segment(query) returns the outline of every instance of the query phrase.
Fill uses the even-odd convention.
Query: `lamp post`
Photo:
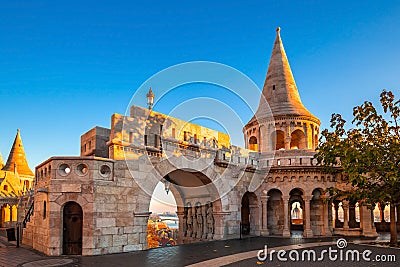
[[[170,190],[170,182],[169,181],[165,179],[164,182],[164,188],[167,194],[167,196]]]
[[[153,106],[154,102],[154,92],[153,94],[152,89],[151,86],[147,94],[146,93],[148,108],[149,109],[151,110]]]

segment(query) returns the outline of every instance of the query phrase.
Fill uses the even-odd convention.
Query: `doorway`
[[[75,202],[67,202],[63,210],[63,255],[82,255],[82,243],[83,221],[83,214],[81,206]]]

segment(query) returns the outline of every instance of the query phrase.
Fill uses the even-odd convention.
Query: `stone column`
[[[385,221],[384,214],[385,205],[383,203],[379,203],[380,216],[381,222],[382,223],[386,222]]]
[[[264,136],[264,137],[266,144],[265,151],[271,151],[275,149],[273,148],[272,147],[271,132],[270,125],[267,125],[266,132]]]
[[[288,136],[285,138],[285,150],[290,150],[290,146],[291,138],[292,137]]]
[[[201,208],[202,213],[203,227],[202,234],[203,232],[202,236],[202,239],[207,239],[208,228],[207,227],[207,206],[205,205],[204,204]]]
[[[373,220],[372,211],[367,208],[367,206],[363,205],[360,203],[359,205],[362,222],[362,235],[366,237],[377,237],[378,235],[374,226]]]
[[[12,220],[13,222],[12,218],[13,210],[12,206],[13,208],[12,204],[9,204],[10,210],[9,208],[10,212],[10,219],[9,217],[10,221],[10,228],[12,225]]]
[[[305,210],[305,228],[303,234],[304,237],[312,237],[313,235],[313,233],[311,227],[310,209],[310,202],[313,196],[312,195],[310,196],[304,196]]]
[[[184,222],[184,208],[182,207],[177,207],[177,212],[176,212],[178,216],[179,221],[179,225],[178,230],[177,240],[176,240],[178,244],[182,244],[185,234],[185,229],[186,231],[184,224],[187,222]]]
[[[261,234],[263,236],[267,236],[269,235],[268,226],[268,214],[267,205],[269,196],[261,196],[261,204],[262,202],[261,215],[262,219]]]
[[[312,145],[312,149],[315,149],[317,144],[315,142],[314,136],[315,134],[314,129],[314,125],[310,125],[311,127],[311,134],[312,136],[311,141]]]
[[[334,226],[332,227],[336,228],[340,228],[338,226],[339,219],[338,216],[339,204],[338,202],[333,202],[335,211]]]
[[[303,124],[305,139],[305,145],[307,149],[313,149],[309,147],[309,128],[307,123],[305,123]]]
[[[329,218],[329,213],[330,215],[329,208],[331,208],[331,207],[328,196],[325,195],[321,195],[321,198],[323,206],[323,233],[321,233],[325,236],[331,236],[332,234],[330,227]]]
[[[356,223],[357,225],[356,218],[355,204],[351,203],[349,203],[349,227],[352,228],[356,228]]]
[[[258,129],[258,141],[257,139],[258,145],[257,143],[258,147],[257,151],[261,152],[262,151],[262,147],[261,132],[261,126],[259,126]]]
[[[289,202],[288,204],[290,196],[282,196],[284,207],[284,223],[283,236],[286,237],[290,237],[291,235],[289,228],[289,206],[288,208]]]
[[[222,240],[220,239],[226,238],[225,235],[224,226],[225,224],[224,219],[225,215],[229,215],[231,213],[229,212],[218,212],[214,211],[213,213],[214,221],[214,232],[213,239],[218,240]]]
[[[196,206],[193,206],[192,209],[192,237],[195,238],[196,238],[197,232],[197,223],[196,210]]]
[[[348,218],[348,212],[349,206],[348,201],[344,200],[342,202],[342,206],[344,214],[344,218],[343,229],[349,229]]]
[[[138,247],[139,245],[139,250],[144,250],[148,248],[147,237],[148,218],[151,214],[151,212],[133,212],[134,220],[134,227],[138,230],[136,230],[139,234],[139,242]]]

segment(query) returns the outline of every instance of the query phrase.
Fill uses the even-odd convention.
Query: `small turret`
[[[313,150],[317,147],[318,141],[318,135],[320,122],[318,118],[311,113],[302,103],[283,45],[280,35],[280,28],[278,27],[276,31],[276,36],[268,69],[262,92],[262,96],[257,110],[254,117],[248,122],[244,128],[245,140],[246,147],[250,149],[262,152],[278,150],[283,150],[302,149]]]
[[[29,167],[27,161],[26,156],[22,142],[22,140],[20,134],[20,130],[18,129],[17,133],[7,161],[5,165],[2,169],[2,170],[7,171],[11,171],[13,172],[17,170],[19,175],[31,176],[35,176],[34,175],[32,171]]]

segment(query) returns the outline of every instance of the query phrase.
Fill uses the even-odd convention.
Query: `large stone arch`
[[[150,202],[155,188],[160,181],[169,183],[169,188],[176,201],[177,207],[177,214],[179,218],[178,243],[189,243],[212,239],[221,239],[224,235],[224,224],[221,212],[223,208],[223,201],[227,206],[230,199],[221,197],[221,189],[215,182],[221,182],[221,177],[215,169],[213,164],[201,170],[195,168],[194,163],[188,160],[175,161],[173,165],[168,159],[152,164],[152,167],[147,174],[148,180],[145,188],[140,188],[137,200],[137,211],[141,210],[135,214],[135,225],[143,225],[147,224],[147,218],[149,211]]]

